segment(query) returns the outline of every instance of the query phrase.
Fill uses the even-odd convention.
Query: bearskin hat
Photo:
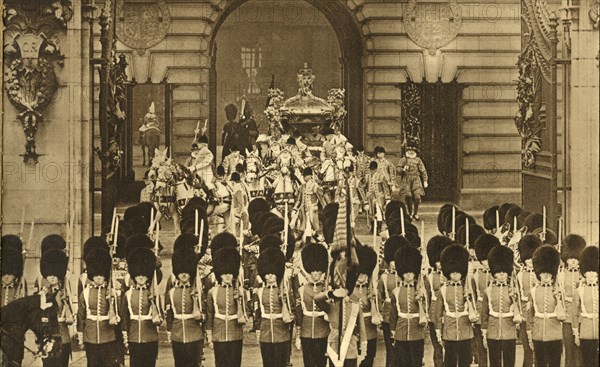
[[[234,104],[229,104],[225,106],[225,111],[226,117],[228,121],[233,121],[237,117],[238,109]]]
[[[478,225],[469,223],[469,244],[472,248],[476,242],[478,238],[486,233],[484,228]],[[456,232],[456,241],[460,244],[466,245],[466,225],[462,224]]]
[[[499,215],[501,223],[502,225],[508,211],[512,208],[517,206],[516,204],[510,203],[504,203],[499,206]]]
[[[198,211],[198,221],[203,220],[205,221],[205,227],[207,227],[207,222],[208,218],[205,206],[201,205],[187,205],[183,208],[181,217],[182,219],[182,223],[185,221],[189,221],[193,226],[195,221],[195,212]]]
[[[210,245],[211,253],[213,255],[219,250],[226,247],[235,249],[238,245],[236,237],[232,233],[228,232],[221,232],[215,236],[212,240]]]
[[[240,258],[240,254],[235,248],[231,247],[224,247],[219,249],[219,250],[212,254],[212,259],[213,271],[218,281],[220,282],[220,276],[224,274],[231,274],[235,277],[239,276]]]
[[[249,218],[253,218],[254,217],[259,213],[265,212],[269,212],[271,208],[270,209],[270,204],[263,198],[255,198],[250,201],[248,205],[248,214]]]
[[[500,244],[500,240],[491,234],[486,233],[478,237],[474,244],[475,252],[477,260],[481,262],[481,261],[488,260],[489,253],[491,249]]]
[[[136,205],[138,209],[138,212],[145,221],[147,224],[147,228],[151,225],[152,213],[153,209],[155,217],[157,215],[157,211],[153,203],[149,202],[141,202]]]
[[[7,246],[2,248],[1,255],[1,274],[4,275],[10,274],[15,276],[15,278],[21,277],[23,273],[23,257],[22,252],[18,251],[16,247]]]
[[[437,226],[439,233],[445,233],[447,228],[446,227],[446,221],[447,217],[452,215],[452,209],[453,205],[451,204],[444,204],[440,209],[437,218]]]
[[[401,207],[406,213],[406,209],[405,206],[401,201],[397,200],[391,200],[385,207],[384,212],[385,210],[384,217],[384,218],[386,222],[387,223],[392,213],[400,213]]]
[[[533,254],[537,248],[543,245],[541,239],[536,235],[529,234],[522,237],[518,244],[518,249],[521,261],[524,262],[527,260],[532,258]]]
[[[285,270],[285,264],[286,260],[285,256],[279,248],[273,247],[269,247],[262,251],[261,250],[257,263],[257,270],[260,277],[265,281],[266,281],[265,275],[270,274],[274,274],[277,278],[277,282],[280,282],[283,278]]]
[[[186,248],[182,248],[174,251],[172,258],[172,262],[173,274],[176,276],[182,273],[186,273],[193,277],[196,272],[198,261],[198,257],[192,249]]]
[[[66,243],[65,239],[61,236],[57,234],[52,234],[45,237],[44,238],[41,243],[41,254],[43,255],[46,251],[54,249],[61,250],[65,251],[66,247]]]
[[[267,219],[264,223],[262,227],[262,230],[261,237],[265,235],[280,232],[284,230],[284,219],[280,217],[276,216],[275,217],[271,217]]]
[[[539,213],[535,213],[528,215],[524,222],[524,226],[528,227],[527,228],[528,233],[532,233],[535,229],[544,227],[543,226],[543,215]]]
[[[429,240],[427,244],[427,254],[430,266],[434,269],[436,268],[436,263],[440,261],[440,257],[441,253],[445,247],[453,242],[450,238],[442,235],[436,235]]]
[[[554,245],[558,244],[558,238],[555,232],[547,228],[546,231],[545,237],[543,241],[543,244]],[[540,236],[543,231],[543,227],[538,227],[540,228],[535,229],[531,234],[535,235]]]
[[[1,249],[4,249],[10,247],[14,248],[20,253],[22,253],[23,249],[23,244],[20,238],[16,235],[5,235],[1,237]]]
[[[150,280],[152,279],[156,265],[157,260],[154,254],[151,249],[146,248],[142,247],[139,247],[132,251],[127,257],[128,271],[131,277],[134,278],[137,276],[146,276]]]
[[[190,233],[183,233],[177,237],[174,242],[173,247],[174,252],[182,250],[188,250],[194,251],[195,246],[198,244],[198,238],[194,235]]]
[[[117,244],[115,252],[115,255],[117,258],[124,259],[126,258],[126,241],[127,237],[120,233],[117,236]]]
[[[377,254],[373,248],[369,246],[362,245],[356,247],[356,252],[359,262],[359,267],[358,274],[365,274],[371,277],[375,268],[377,264]]]
[[[513,272],[514,266],[514,255],[512,250],[508,246],[498,245],[491,249],[491,250],[488,254],[488,261],[491,274],[494,275],[497,273],[504,272],[510,276]]]
[[[582,251],[586,247],[586,243],[585,239],[581,236],[576,234],[568,234],[563,240],[561,251],[561,260],[566,263],[567,260],[571,258],[579,259]]]
[[[267,248],[272,247],[274,247],[280,249],[283,242],[280,235],[275,234],[270,234],[263,237],[259,240],[259,246],[260,252],[261,252]]]
[[[397,235],[393,235],[386,240],[384,244],[384,259],[388,264],[394,261],[394,256],[396,252],[402,247],[407,246],[412,247],[407,239],[401,236]]]
[[[92,281],[95,276],[103,276],[108,281],[112,264],[111,257],[108,251],[105,250],[100,247],[94,247],[89,250],[86,261],[87,271],[87,275],[88,279]]]
[[[452,210],[448,210],[443,213],[442,213],[444,224],[443,223],[444,232],[448,234],[452,232],[452,219],[453,215],[452,214]],[[457,227],[454,229],[456,230],[459,228]],[[455,225],[457,225],[457,222],[455,222]]]
[[[499,206],[492,206],[484,211],[483,216],[483,226],[487,231],[492,230],[496,228],[496,213],[499,209]],[[501,222],[500,225],[502,224]]]
[[[126,238],[127,238],[133,235],[135,232],[134,228],[128,223],[123,220],[119,220],[119,234],[121,234]]]
[[[326,272],[328,267],[329,261],[329,257],[328,252],[325,246],[321,244],[317,243],[309,243],[303,248],[301,252],[302,262],[304,269],[309,273],[316,271]]]
[[[42,254],[40,261],[40,271],[43,277],[45,278],[49,276],[57,276],[60,280],[64,278],[67,270],[68,262],[68,258],[66,254],[63,250],[55,249],[51,249],[53,250],[48,250]]]
[[[264,225],[266,221],[270,218],[278,216],[274,213],[270,212],[261,212],[263,213],[258,213],[252,218],[250,218],[251,230],[254,235],[259,236],[262,234]]]
[[[532,256],[534,271],[539,281],[541,273],[550,273],[555,279],[558,272],[558,268],[560,264],[560,255],[556,249],[552,246],[548,245],[542,245],[536,249]]]
[[[109,246],[105,240],[101,237],[97,236],[92,236],[86,240],[83,246],[82,255],[82,259],[87,263],[89,255],[93,249],[98,248],[108,252],[109,250]]]
[[[442,270],[443,275],[448,279],[450,279],[450,274],[456,272],[461,274],[463,280],[465,279],[468,271],[468,265],[470,256],[468,252],[464,247],[459,244],[450,244],[443,250],[441,254],[440,259]]]
[[[581,274],[585,276],[585,272],[594,272],[599,273],[599,248],[596,246],[588,246],[582,250],[579,260]]]
[[[532,214],[532,213],[528,211],[525,211],[523,212],[517,216],[517,225],[518,229],[523,228],[525,224],[525,220],[528,216]]]
[[[412,232],[407,232],[405,236],[405,237],[409,242],[412,247],[419,248],[421,245],[421,238],[416,234]]]
[[[204,144],[208,144],[209,142],[208,137],[205,135],[201,135],[198,140],[198,142]]]
[[[129,255],[136,249],[140,247],[151,249],[155,248],[154,247],[154,242],[145,234],[135,234],[127,239],[125,249],[126,257],[129,258]]]
[[[422,262],[422,256],[419,250],[416,248],[408,246],[403,246],[396,252],[394,256],[397,274],[400,276],[411,272],[415,274],[415,277],[418,277],[420,273]]]
[[[512,227],[513,227],[514,223],[514,218],[518,218],[519,215],[523,212],[522,208],[516,205],[512,207],[506,212],[505,218],[501,218],[501,220],[504,220],[504,223],[508,223],[510,226],[510,228],[514,230]]]

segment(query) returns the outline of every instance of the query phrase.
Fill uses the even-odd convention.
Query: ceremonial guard
[[[145,142],[145,135],[146,131],[150,129],[154,129],[159,130],[160,126],[155,112],[155,104],[156,103],[152,102],[148,109],[148,111],[139,121],[139,129],[138,129],[140,133],[139,142],[140,145],[145,145],[144,140]]]
[[[73,310],[66,290],[67,285],[65,284],[68,262],[68,258],[65,252],[60,249],[51,249],[42,253],[40,261],[40,272],[43,278],[38,285],[40,294],[49,294],[58,301],[58,321],[61,339],[61,345],[60,354],[43,359],[43,366],[47,367],[64,366],[68,366],[71,353],[71,338],[69,332],[69,326],[74,323],[74,319]]]
[[[382,316],[382,327],[386,350],[386,367],[395,366],[395,349],[390,324],[391,302],[391,295],[393,291],[398,285],[399,280],[397,276],[394,256],[397,250],[406,244],[406,240],[399,236],[393,235],[388,238],[384,244],[384,260],[387,266],[380,278],[378,284],[378,297],[381,304],[379,308]]]
[[[302,282],[297,289],[296,304],[296,315],[297,335],[299,336],[301,343],[304,366],[309,367],[325,367],[327,363],[326,353],[327,349],[327,338],[329,334],[329,324],[325,317],[325,312],[318,307],[315,301],[315,296],[326,290],[325,280],[324,278],[327,271],[329,256],[326,248],[322,244],[314,243],[308,243],[301,251],[302,267],[305,271],[306,279]],[[298,278],[303,274],[301,269]]]
[[[599,330],[598,319],[600,310],[599,305],[598,272],[599,274],[599,251],[597,246],[589,246],[582,251],[580,257],[580,272],[584,278],[580,283],[573,296],[570,318],[574,336],[575,344],[579,346],[583,359],[583,366],[588,367],[599,366]]]
[[[157,259],[151,249],[140,247],[133,251],[127,256],[128,270],[133,283],[131,288],[126,291],[122,301],[121,311],[123,340],[130,353],[130,366],[135,367],[146,367],[155,366],[158,353],[158,332],[157,327],[161,321],[153,312],[153,296],[151,286]]]
[[[231,208],[234,221],[232,224],[232,231],[237,234],[240,233],[239,226],[243,224],[243,228],[247,230],[249,228],[248,215],[249,193],[246,185],[241,180],[240,174],[236,172],[231,173],[232,190],[232,203]]]
[[[222,140],[223,149],[222,150],[222,162],[226,156],[229,155],[233,146],[237,146],[239,143],[239,132],[240,126],[235,120],[237,116],[238,111],[237,107],[233,104],[228,104],[225,108],[225,113],[227,121],[223,127]]]
[[[213,166],[214,158],[213,154],[208,147],[208,139],[206,135],[201,135],[198,140],[199,141],[192,144],[192,151],[191,156],[186,160],[185,165],[192,172],[201,179],[202,183],[216,196],[214,192],[215,188],[214,183]]]
[[[450,238],[442,235],[436,235],[429,240],[427,244],[427,257],[432,270],[427,274],[426,281],[430,303],[429,310],[435,310],[439,301],[437,297],[438,292],[442,284],[446,282],[446,279],[441,270],[441,266],[440,257],[442,252],[452,241]],[[438,340],[435,331],[435,326],[431,318],[429,321],[429,332],[434,352],[433,355],[434,367],[442,367],[443,363],[443,349],[441,344]]]
[[[559,270],[557,277],[557,282],[559,286],[564,292],[564,301],[567,315],[571,315],[571,310],[574,294],[579,286],[581,279],[579,259],[581,253],[586,246],[586,242],[584,238],[575,234],[570,234],[563,239],[560,249],[562,263],[563,265]],[[582,366],[582,356],[580,351],[574,343],[574,338],[572,332],[571,318],[567,318],[563,323],[563,339],[565,354],[565,366]]]
[[[423,362],[425,329],[427,325],[427,320],[425,312],[426,290],[420,276],[422,261],[422,256],[417,248],[409,246],[402,246],[395,254],[395,261],[397,273],[400,279],[399,285],[391,293],[390,326],[394,333],[396,362],[398,366],[415,367],[421,366]]]
[[[519,258],[522,266],[517,275],[517,281],[521,298],[521,309],[525,310],[530,299],[531,289],[537,282],[533,267],[532,256],[536,249],[542,245],[542,242],[538,236],[532,235],[525,235],[518,241],[518,248]],[[530,313],[524,312],[524,320],[519,329],[519,336],[524,352],[523,367],[531,367],[533,364],[533,352],[532,343],[528,332],[527,334],[528,324],[532,323],[533,319],[529,317]]]
[[[278,247],[268,247],[259,254],[257,266],[258,273],[264,283],[257,289],[254,298],[254,310],[257,338],[260,344],[263,366],[276,367],[283,367],[287,366],[289,350],[289,343],[291,339],[290,330],[290,324],[293,320],[290,307],[294,302],[290,293],[290,289],[286,287],[283,280],[285,269],[285,255]]]
[[[302,174],[304,179],[304,183],[300,187],[297,201],[294,210],[299,211],[299,217],[301,220],[301,224],[298,228],[304,232],[304,237],[311,236],[320,232],[318,213],[318,206],[320,201],[325,205],[323,197],[323,190],[319,184],[317,184],[314,178],[312,169],[307,167],[303,170]]]
[[[26,284],[23,280],[23,258],[22,249],[23,245],[18,236],[12,235],[4,235],[1,240],[1,265],[2,283],[0,304],[0,308],[17,299],[27,296]]]
[[[377,253],[370,246],[359,246],[356,251],[359,262],[359,273],[356,285],[354,289],[354,295],[358,297],[361,307],[363,320],[365,325],[367,345],[366,354],[364,360],[360,363],[360,367],[372,367],[377,353],[377,329],[381,322],[381,317],[379,310],[377,291],[373,285],[372,281],[373,273],[377,264]]]
[[[387,185],[385,175],[379,170],[378,161],[371,161],[369,165],[369,170],[370,172],[366,179],[367,195],[369,203],[369,211],[371,226],[371,234],[376,223],[379,230],[382,223],[386,197],[388,196],[386,189]]]
[[[471,278],[472,284],[471,286],[475,293],[477,314],[481,315],[482,311],[485,291],[493,279],[493,274],[490,274],[490,270],[488,262],[488,254],[491,249],[500,244],[499,240],[491,234],[482,234],[475,241],[475,252],[476,258],[480,265]],[[482,367],[487,366],[487,351],[483,341],[483,336],[481,330],[481,318],[474,325],[474,339],[477,356],[478,365]]]
[[[166,310],[167,338],[172,344],[175,367],[199,367],[201,360],[202,341],[204,336],[202,324],[204,318],[203,311],[206,307],[202,285],[197,283],[202,281],[201,277],[194,277],[197,273],[198,259],[194,251],[188,247],[174,251],[172,259],[173,273],[176,279],[166,295]]]
[[[522,320],[522,315],[520,309],[520,302],[515,280],[513,277],[514,259],[513,251],[508,246],[497,245],[487,254],[490,271],[493,280],[483,293],[483,306],[480,313],[481,319],[481,329],[483,337],[483,343],[489,352],[490,367],[515,366],[515,361],[517,329]]]
[[[231,247],[225,247],[213,253],[213,270],[219,283],[208,292],[207,301],[207,343],[214,343],[215,363],[217,367],[240,367],[242,354],[243,326],[246,322],[246,316],[243,311],[243,300],[242,295],[244,291],[242,285],[237,282],[240,266],[240,256],[238,251]]]
[[[533,343],[536,367],[559,367],[562,353],[562,321],[567,320],[561,290],[557,288],[556,279],[560,262],[560,255],[554,247],[549,245],[543,245],[535,250],[532,260],[535,274],[539,282],[531,288],[531,295],[526,310],[533,322],[527,325],[527,331],[529,338]]]
[[[401,158],[398,165],[398,170],[401,176],[401,186],[400,191],[406,196],[401,198],[407,205],[408,214],[416,220],[420,219],[418,215],[418,209],[421,202],[421,197],[425,195],[424,188],[428,188],[428,177],[426,169],[420,157],[417,156],[417,152],[415,146],[407,146],[405,156]]]
[[[472,320],[469,313],[473,311],[474,305],[469,303],[469,297],[466,277],[468,272],[469,254],[465,248],[458,244],[450,244],[441,252],[441,262],[442,272],[448,281],[441,286],[436,296],[438,300],[433,316],[436,333],[439,342],[443,342],[445,351],[444,360],[444,365],[448,367],[468,367],[471,362],[471,341],[473,337]]]
[[[111,306],[112,299],[107,282],[110,276],[111,258],[108,252],[99,248],[93,248],[87,256],[87,276],[91,283],[87,284],[79,297],[77,320],[77,326],[78,338],[81,345],[85,344],[86,357],[88,367],[114,367],[119,366],[115,330],[116,321],[109,319],[109,310]]]
[[[386,152],[385,148],[383,146],[375,147],[375,157],[374,161],[377,162],[377,171],[382,173],[385,196],[385,201],[390,200],[392,192],[397,190],[396,177],[396,168],[389,160],[385,158]]]

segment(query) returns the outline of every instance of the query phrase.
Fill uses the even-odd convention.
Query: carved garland
[[[7,3],[3,19],[6,27],[3,50],[6,59],[5,68],[5,87],[9,101],[20,112],[17,116],[21,122],[26,140],[24,158],[25,163],[31,158],[37,163],[39,155],[36,150],[35,136],[39,125],[43,120],[43,113],[51,102],[58,88],[58,84],[54,70],[55,63],[63,67],[64,56],[60,49],[57,33],[62,30],[66,29],[66,24],[71,18],[73,14],[70,0],[56,1]]]
[[[516,100],[518,105],[518,109],[514,118],[515,124],[522,140],[522,149],[521,153],[523,166],[528,169],[535,169],[536,161],[536,155],[541,149],[541,137],[542,125],[539,120],[539,113],[540,106],[537,102],[540,96],[540,77],[541,73],[538,64],[539,56],[532,41],[530,41],[521,53],[518,59],[517,64],[519,75],[517,83],[517,95]]]
[[[402,140],[404,145],[420,148],[421,138],[421,92],[419,86],[415,83],[410,81],[401,85],[402,123]]]
[[[270,125],[270,133],[275,129],[279,129],[283,132],[283,127],[281,124],[281,114],[280,109],[283,103],[284,99],[284,92],[277,88],[272,88],[268,90],[268,96],[269,102],[267,107],[264,112],[268,121]]]
[[[341,131],[344,119],[347,114],[347,111],[344,106],[344,101],[345,89],[334,88],[329,90],[327,100],[328,103],[334,107],[334,111],[331,118],[331,126],[334,131]]]

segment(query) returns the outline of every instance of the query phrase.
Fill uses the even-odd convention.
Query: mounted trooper
[[[139,121],[139,129],[138,129],[140,133],[139,142],[140,145],[143,145],[146,130],[155,129],[160,130],[159,122],[155,113],[155,105],[153,101],[148,109],[148,111]]]

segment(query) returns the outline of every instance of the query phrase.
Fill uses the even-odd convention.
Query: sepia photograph
[[[600,212],[600,0],[0,0],[3,14],[0,36],[3,42],[0,141],[0,367],[598,367],[600,331],[599,274]]]

